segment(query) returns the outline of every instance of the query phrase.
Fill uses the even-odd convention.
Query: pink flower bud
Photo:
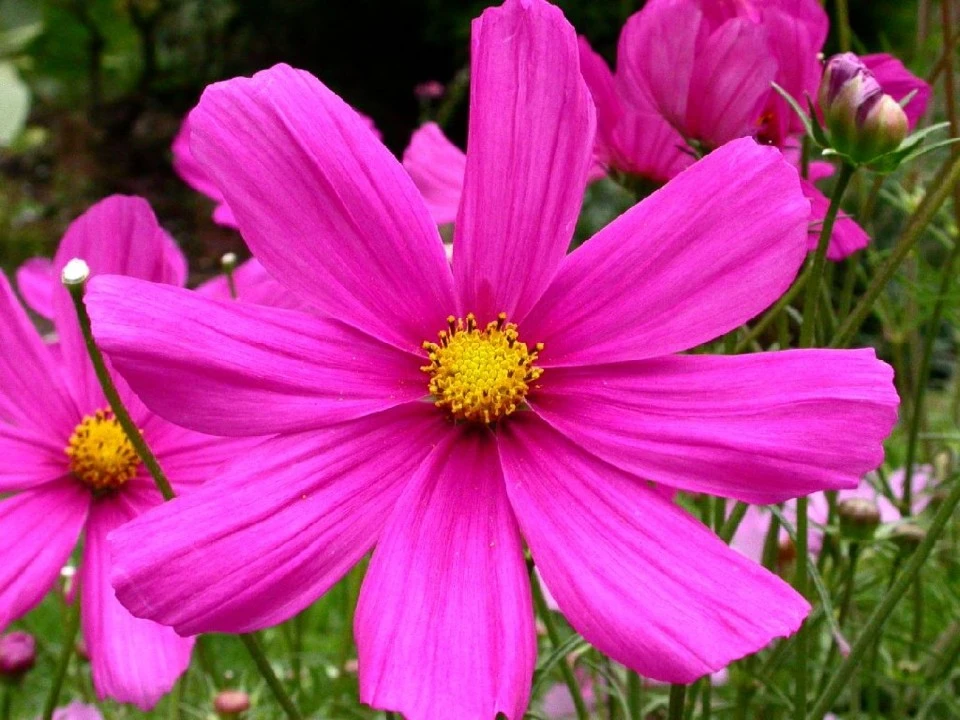
[[[896,148],[907,135],[908,125],[906,114],[893,98],[885,94],[873,74],[854,53],[844,53],[833,57],[827,64],[821,83],[818,98],[832,147],[857,161],[866,162]]]
[[[25,632],[12,632],[0,637],[0,675],[8,677],[19,678],[34,666],[36,655],[35,641],[32,635]]]
[[[433,100],[438,99],[444,95],[445,88],[443,84],[435,80],[431,80],[416,85],[414,89],[414,94],[421,100]]]
[[[235,718],[250,709],[250,700],[248,694],[239,690],[228,690],[221,690],[216,696],[214,700],[214,711],[222,718]]]

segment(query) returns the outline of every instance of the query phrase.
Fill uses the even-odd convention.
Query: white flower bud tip
[[[73,286],[83,284],[90,277],[90,268],[84,260],[77,258],[73,258],[63,268],[61,276],[61,280],[64,285]]]

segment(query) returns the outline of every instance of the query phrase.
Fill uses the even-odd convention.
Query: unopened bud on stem
[[[16,679],[20,678],[34,666],[36,655],[36,647],[34,637],[25,632],[15,631],[0,637],[0,676]]]

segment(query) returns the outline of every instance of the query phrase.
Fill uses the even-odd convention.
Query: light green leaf
[[[30,92],[11,62],[0,61],[0,147],[8,146],[21,132],[26,122],[30,103]]]

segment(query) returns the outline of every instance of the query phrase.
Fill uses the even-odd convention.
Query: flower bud
[[[214,700],[214,709],[218,716],[222,718],[235,718],[239,717],[250,708],[250,700],[248,694],[239,690],[228,690],[219,691]]]
[[[435,80],[431,80],[418,84],[414,88],[414,93],[420,101],[435,100],[441,98],[445,92],[445,88],[443,84]]]
[[[818,98],[832,148],[859,162],[867,162],[897,148],[907,135],[909,129],[907,116],[898,103],[884,92],[871,71],[853,53],[844,53],[833,57],[827,64],[821,83]]]
[[[867,498],[854,497],[842,500],[838,505],[837,512],[839,517],[841,534],[845,537],[852,540],[867,540],[871,538],[881,519],[879,509],[876,502]]]
[[[10,678],[18,679],[33,667],[36,659],[36,648],[33,636],[25,632],[15,631],[0,637],[0,675]]]
[[[912,551],[923,541],[926,535],[926,531],[915,523],[901,523],[894,528],[890,537],[903,551]]]

